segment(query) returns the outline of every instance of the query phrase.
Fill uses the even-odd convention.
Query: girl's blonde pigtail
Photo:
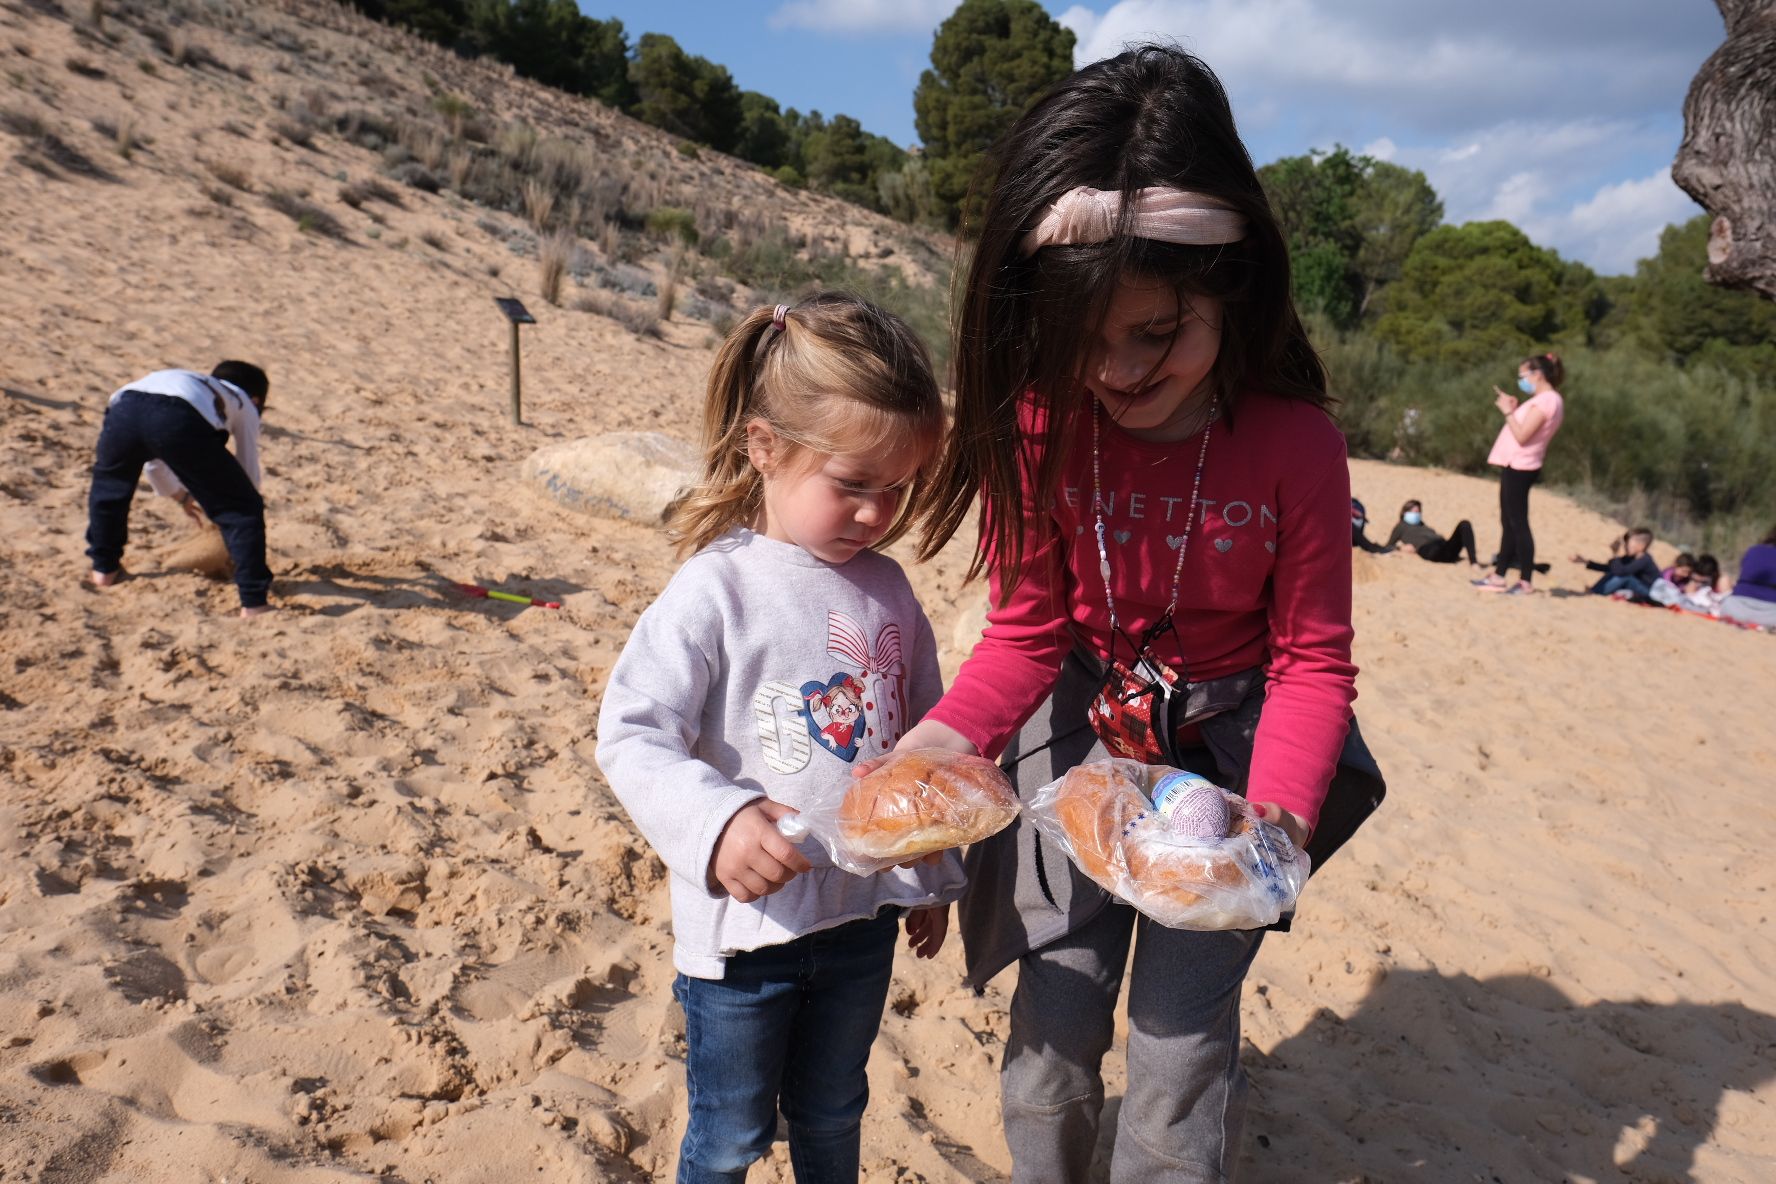
[[[761,342],[774,323],[772,309],[758,309],[747,317],[727,336],[711,369],[703,416],[703,472],[700,482],[673,506],[666,525],[682,556],[705,547],[735,525],[749,523],[757,512],[763,483],[747,457],[746,424],[758,413],[754,406],[754,373]]]

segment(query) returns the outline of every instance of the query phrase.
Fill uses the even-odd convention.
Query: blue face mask
[[[1527,395],[1533,395],[1535,392],[1535,385],[1531,379],[1524,377],[1519,377],[1517,384],[1522,392]]]
[[[1418,525],[1422,523],[1422,513],[1418,511],[1408,511],[1403,514],[1403,520],[1410,525]]]

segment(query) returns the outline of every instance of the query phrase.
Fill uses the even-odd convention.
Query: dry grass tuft
[[[687,244],[681,241],[674,245],[668,260],[665,273],[659,289],[656,309],[656,313],[660,321],[670,321],[676,304],[678,286],[686,265]]]
[[[293,220],[301,231],[341,241],[350,241],[345,228],[333,214],[294,192],[279,189],[269,192],[265,200],[269,206]]]
[[[281,139],[295,146],[307,149],[313,149],[314,127],[304,120],[291,118],[277,118],[270,124],[274,140]]]
[[[610,292],[595,290],[584,293],[575,300],[573,306],[575,310],[599,315],[618,322],[638,337],[660,338],[662,334],[660,321],[655,312],[644,303],[627,299]]]
[[[204,162],[204,166],[211,176],[230,188],[244,192],[250,192],[252,187],[249,174],[243,166],[230,162],[212,160]]]
[[[400,208],[406,208],[398,192],[374,177],[343,186],[339,189],[339,197],[346,204],[355,209],[360,209],[371,202],[378,202]]]
[[[528,221],[539,233],[547,230],[557,203],[557,191],[539,178],[531,177],[524,182],[522,189],[523,203]]]
[[[538,246],[539,268],[539,286],[541,294],[548,303],[559,306],[561,286],[576,245],[576,238],[570,233],[562,229],[541,240]]]

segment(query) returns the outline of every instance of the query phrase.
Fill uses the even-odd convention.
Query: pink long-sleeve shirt
[[[1248,786],[1252,801],[1274,801],[1315,824],[1348,730],[1356,669],[1351,659],[1351,551],[1348,540],[1349,477],[1344,438],[1326,412],[1301,401],[1251,392],[1211,427],[1195,526],[1187,548],[1174,631],[1158,644],[1160,658],[1195,682],[1266,665],[1267,697],[1256,737]],[[987,755],[998,754],[1053,690],[1066,654],[1079,638],[1102,658],[1110,655],[1110,623],[1093,528],[1091,417],[1080,415],[1054,503],[1026,538],[1026,573],[1004,604],[989,613],[987,630],[946,695],[927,717],[945,722]],[[1190,501],[1202,436],[1163,445],[1136,440],[1103,416],[1100,427],[1104,519],[1119,626],[1136,638],[1165,610]],[[1005,592],[998,571],[989,571],[996,606]]]

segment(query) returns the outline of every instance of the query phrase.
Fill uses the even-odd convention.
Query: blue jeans
[[[243,607],[265,606],[273,576],[266,563],[264,504],[260,494],[226,445],[227,433],[215,429],[197,410],[181,398],[127,390],[106,412],[97,446],[89,499],[88,551],[94,572],[118,572],[128,536],[128,515],[142,470],[149,460],[159,458],[183,484],[208,518],[220,529],[235,568],[235,581]]]
[[[1643,601],[1651,599],[1651,588],[1649,584],[1638,578],[1627,576],[1605,576],[1596,583],[1591,590],[1595,594],[1608,596],[1620,591],[1629,591],[1634,599]]]
[[[677,1184],[743,1184],[749,1166],[770,1149],[780,1110],[787,1123],[791,1159],[798,1184],[856,1184],[859,1174],[861,1117],[868,1099],[866,1065],[887,999],[900,911],[889,907],[875,916],[811,934],[782,945],[738,953],[727,960],[725,977],[717,981],[678,975],[673,990],[686,1015],[689,1122],[680,1150]]]

